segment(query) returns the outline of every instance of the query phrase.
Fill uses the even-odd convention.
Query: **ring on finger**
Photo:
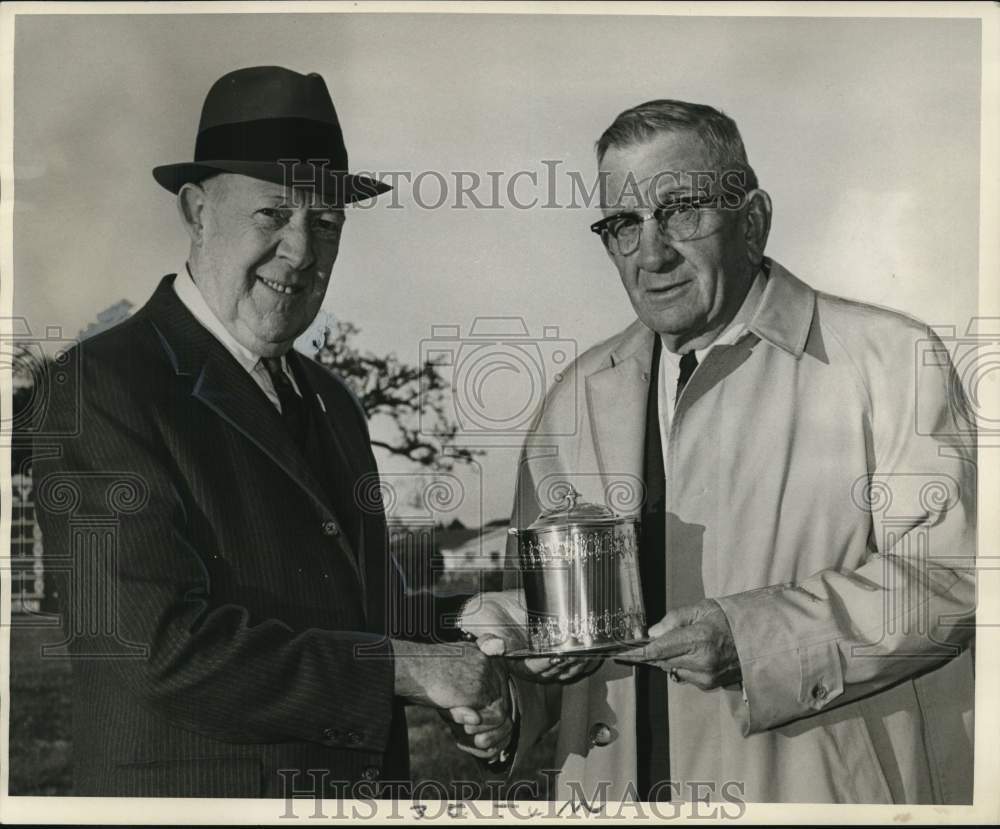
[[[668,675],[671,681],[675,683],[680,684],[683,680],[679,676],[676,668],[672,667],[668,669]]]

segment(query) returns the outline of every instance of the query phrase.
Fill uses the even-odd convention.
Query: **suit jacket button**
[[[599,722],[594,724],[590,730],[589,735],[590,746],[606,746],[612,741],[613,737],[611,728],[603,722]]]
[[[379,768],[372,766],[367,766],[362,773],[362,777],[367,781],[375,781],[379,779],[381,772]]]
[[[329,520],[322,523],[322,532],[328,536],[336,536],[339,532],[339,528],[336,522],[331,520]]]

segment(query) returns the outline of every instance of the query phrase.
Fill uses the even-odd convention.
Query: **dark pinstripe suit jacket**
[[[36,497],[49,567],[63,574],[63,619],[73,666],[75,795],[284,797],[284,784],[309,791],[320,781],[331,795],[333,782],[398,779],[408,772],[404,710],[393,694],[394,668],[385,638],[388,595],[399,595],[398,573],[388,564],[382,504],[369,502],[360,519],[360,541],[353,549],[325,491],[287,433],[279,414],[244,370],[177,299],[168,275],[145,306],[126,322],[81,344],[69,354],[69,372],[80,371],[79,395],[58,391],[49,412],[51,431],[76,434],[61,441],[55,456],[35,460]],[[324,412],[325,463],[355,486],[377,472],[363,413],[346,386],[313,361],[290,355],[315,396],[305,398]]]

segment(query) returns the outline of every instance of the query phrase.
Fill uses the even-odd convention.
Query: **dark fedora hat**
[[[391,187],[375,180],[348,173],[348,156],[337,114],[323,78],[315,73],[305,75],[280,67],[269,66],[240,69],[227,74],[214,83],[205,99],[198,130],[193,162],[164,165],[152,169],[156,182],[176,194],[186,182],[197,182],[217,173],[234,173],[283,184],[310,185],[321,190],[326,204],[341,205],[387,192]]]

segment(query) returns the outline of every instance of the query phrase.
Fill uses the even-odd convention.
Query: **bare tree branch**
[[[325,327],[321,339],[314,341],[315,360],[340,376],[355,393],[368,418],[390,424],[391,438],[372,440],[372,445],[433,470],[449,470],[457,463],[469,463],[483,451],[451,447],[445,452],[446,445],[458,432],[460,426],[451,418],[448,408],[450,386],[434,363],[428,361],[419,366],[404,363],[393,353],[384,356],[360,352],[352,343],[359,330],[353,323],[338,320]]]

